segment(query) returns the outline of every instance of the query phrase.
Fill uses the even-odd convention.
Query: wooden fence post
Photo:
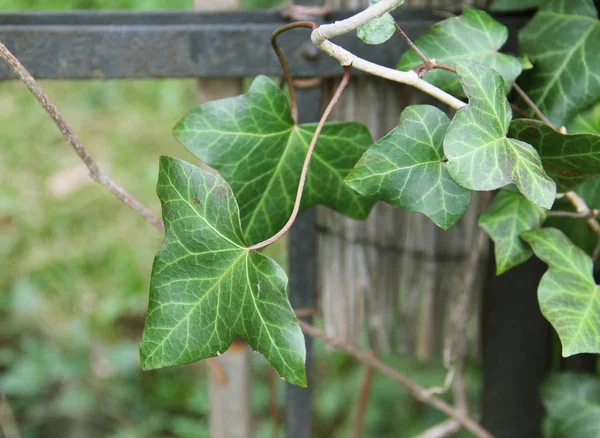
[[[222,369],[226,373],[227,382],[221,382],[217,373],[209,371],[210,417],[209,422],[210,436],[217,438],[248,438],[252,437],[251,392],[251,352],[248,346],[243,341],[234,341],[229,350],[219,357],[213,359]],[[199,103],[203,103],[213,100],[242,94],[243,90],[241,80],[211,78],[198,80]],[[194,9],[198,11],[223,11],[240,9],[242,5],[241,0],[194,0]]]

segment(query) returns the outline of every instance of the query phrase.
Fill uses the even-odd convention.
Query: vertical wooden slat
[[[473,241],[476,218],[480,209],[478,197],[474,197],[471,206],[461,221],[448,232],[441,231],[425,216],[400,210],[383,203],[377,204],[366,222],[352,221],[323,208],[318,211],[319,241],[319,309],[322,313],[325,331],[331,335],[352,343],[360,342],[363,322],[368,326],[370,347],[377,351],[387,351],[392,347],[406,353],[413,353],[424,360],[441,354],[448,310],[448,296],[461,284],[463,263]],[[358,121],[367,125],[375,139],[380,138],[397,125],[401,109],[412,103],[437,104],[432,99],[406,87],[376,78],[355,78],[332,115],[332,119]],[[327,0],[327,7],[360,9],[368,6],[368,0]],[[448,2],[413,0],[403,7],[448,6]],[[399,36],[394,36],[387,44],[404,44]]]
[[[209,372],[210,416],[210,436],[222,438],[248,438],[252,437],[251,392],[251,352],[248,346],[242,341],[234,341],[229,350],[219,357],[214,359],[227,375],[227,383],[220,382],[217,375],[213,372]],[[217,99],[239,95],[243,92],[241,80],[225,80],[216,78],[198,80],[198,92],[200,104]],[[223,11],[240,9],[242,5],[242,0],[194,0],[194,9],[200,11]]]

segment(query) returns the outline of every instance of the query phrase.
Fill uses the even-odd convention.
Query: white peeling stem
[[[406,72],[384,67],[361,58],[338,45],[332,43],[329,39],[349,32],[384,14],[395,7],[399,3],[398,0],[383,0],[378,3],[359,13],[347,19],[330,24],[323,25],[314,30],[311,35],[311,40],[315,46],[335,59],[344,67],[349,66],[376,76],[400,83],[409,85],[426,93],[455,109],[459,109],[467,104],[422,79],[413,71]]]

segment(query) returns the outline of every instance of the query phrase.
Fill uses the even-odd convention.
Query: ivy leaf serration
[[[232,188],[239,205],[243,233],[251,245],[273,236],[286,223],[292,211],[302,166],[316,125],[310,124],[295,126],[286,94],[270,79],[264,76],[260,76],[255,79],[247,93],[240,96],[207,103],[190,112],[174,128],[175,137],[195,155],[206,163],[219,171]],[[375,202],[355,192],[345,185],[343,180],[361,156],[372,143],[368,129],[359,123],[328,123],[324,127],[317,143],[311,162],[303,195],[301,208],[305,209],[316,204],[322,204],[354,219],[365,219]]]
[[[462,186],[472,190],[493,190],[513,183],[532,203],[548,209],[552,206],[556,193],[556,185],[552,179],[545,174],[538,154],[532,146],[519,140],[511,139],[506,136],[512,116],[509,104],[504,94],[504,81],[498,73],[490,68],[471,61],[461,60],[456,62],[456,69],[462,85],[469,99],[469,104],[458,110],[448,129],[444,142],[444,151],[449,160],[448,169],[452,178]]]
[[[550,428],[550,432],[547,436],[553,438],[597,438],[600,434],[600,382],[596,376],[578,373],[563,373],[552,375],[542,388],[542,401],[547,414],[546,423]]]
[[[503,188],[495,197],[490,207],[480,216],[478,223],[487,233],[495,243],[496,274],[499,275],[512,268],[528,260],[533,253],[530,247],[522,242],[519,236],[522,232],[541,227],[546,217],[546,211],[532,203],[519,193]]]
[[[534,65],[534,69],[524,73],[520,81],[524,89],[548,118],[557,126],[564,125],[580,111],[600,98],[600,22],[597,18],[597,11],[592,0],[547,0],[541,7],[533,18],[522,30],[519,35],[519,47],[520,53],[528,55]]]
[[[188,363],[217,355],[227,349],[236,336],[245,339],[253,349],[263,354],[275,370],[290,383],[306,386],[304,366],[305,356],[304,339],[286,295],[287,278],[285,272],[273,260],[247,248],[241,229],[237,204],[229,185],[219,175],[173,158],[161,157],[157,192],[162,204],[166,234],[164,242],[154,261],[150,289],[150,301],[140,349],[143,369],[152,369]]]
[[[522,71],[522,66],[517,58],[498,52],[508,38],[508,29],[496,21],[484,11],[466,8],[461,16],[447,19],[434,25],[414,42],[424,53],[427,57],[435,59],[437,63],[453,66],[456,60],[463,59],[474,61],[488,66],[498,71],[504,78],[507,86],[506,91]],[[463,90],[455,73],[438,69],[427,74],[423,79],[457,96],[464,96]],[[407,51],[401,58],[397,66],[398,70],[410,70],[423,63],[420,57],[413,51]]]
[[[542,312],[558,333],[563,347],[563,356],[567,357],[579,353],[600,353],[600,291],[593,278],[593,263],[590,257],[577,247],[559,230],[552,228],[544,228],[522,233],[521,237],[531,246],[535,254],[550,267],[543,276],[538,289],[538,300]]]
[[[586,180],[600,172],[600,135],[594,134],[576,134],[568,135],[559,133],[541,121],[528,119],[516,119],[511,123],[509,131],[510,136],[534,146],[541,158],[545,171],[556,181],[561,192],[569,191]]]
[[[470,200],[470,191],[460,186],[450,178],[442,148],[443,138],[450,121],[444,112],[434,107],[426,105],[408,106],[401,114],[399,125],[387,135],[376,143],[366,152],[346,179],[347,184],[356,191],[367,196],[376,197],[400,208],[423,213],[444,229],[451,227],[464,213]]]

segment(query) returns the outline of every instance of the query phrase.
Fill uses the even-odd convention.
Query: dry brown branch
[[[68,124],[43,90],[31,75],[12,53],[0,42],[0,57],[20,79],[27,87],[36,99],[49,115],[58,127],[64,137],[85,164],[89,171],[91,178],[106,188],[118,198],[136,211],[151,224],[160,231],[164,233],[164,226],[160,218],[156,217],[151,211],[144,206],[136,199],[106,176],[101,170],[85,148],[77,135]]]
[[[313,326],[299,319],[300,325],[305,334],[323,341],[334,348],[341,350],[367,365],[379,371],[405,387],[416,399],[437,409],[454,419],[463,427],[479,438],[493,438],[493,435],[484,428],[462,410],[453,407],[441,399],[433,395],[426,389],[416,383],[411,379],[382,362],[368,353],[362,352],[352,345],[346,343],[334,338],[328,336]]]
[[[372,366],[366,365],[365,367],[364,374],[359,393],[352,430],[352,438],[359,438],[363,437],[364,421],[368,405],[369,398],[372,386],[372,382],[375,370]]]

